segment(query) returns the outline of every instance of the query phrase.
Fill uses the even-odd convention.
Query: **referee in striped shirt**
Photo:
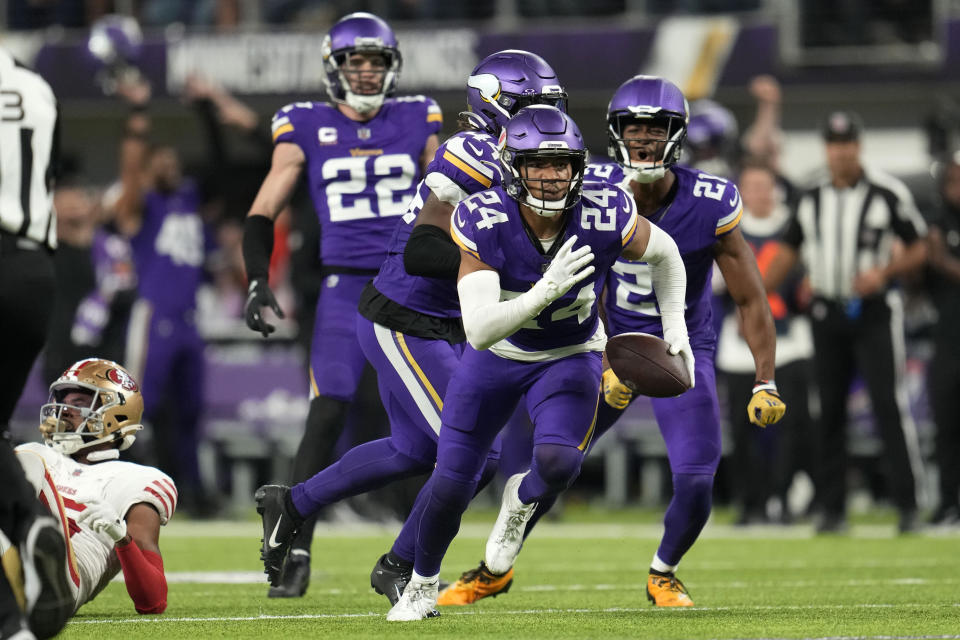
[[[838,532],[846,529],[847,457],[847,398],[855,371],[859,372],[867,386],[877,430],[883,442],[882,460],[894,504],[900,513],[899,530],[906,533],[917,528],[917,488],[922,476],[917,433],[907,403],[904,381],[905,356],[902,301],[898,290],[891,285],[894,278],[920,268],[924,261],[926,226],[903,182],[860,164],[861,119],[854,113],[838,111],[829,115],[823,127],[828,173],[819,183],[802,193],[778,254],[765,277],[768,288],[776,286],[799,259],[803,260],[809,274],[813,298],[810,310],[814,342],[814,366],[820,394],[821,418],[817,436],[819,473],[815,481],[819,505],[823,511],[818,532]]]
[[[57,150],[57,104],[51,88],[40,76],[19,64],[7,51],[0,47],[0,340],[0,496],[0,528],[13,545],[19,545],[22,562],[32,562],[33,571],[24,571],[29,580],[38,575],[40,590],[36,600],[28,602],[29,619],[24,619],[4,573],[0,571],[0,636],[49,637],[60,631],[72,611],[72,599],[62,566],[66,563],[63,537],[55,522],[43,508],[24,475],[9,440],[9,421],[31,368],[44,343],[55,296],[54,274],[51,254],[56,245],[51,183]],[[25,590],[33,591],[29,581]]]

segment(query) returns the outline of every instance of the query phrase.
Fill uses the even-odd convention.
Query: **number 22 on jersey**
[[[407,201],[412,194],[413,181],[417,171],[415,161],[407,154],[387,154],[378,156],[332,158],[324,162],[321,172],[323,180],[327,181],[325,191],[331,222],[338,222],[377,217],[401,215],[406,211]]]

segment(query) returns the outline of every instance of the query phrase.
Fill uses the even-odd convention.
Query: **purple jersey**
[[[197,291],[204,277],[203,268],[206,251],[211,247],[211,239],[199,214],[199,199],[194,183],[185,180],[177,190],[169,194],[153,191],[147,193],[144,199],[141,228],[130,240],[137,272],[140,297],[151,303],[155,313],[166,316],[176,316],[195,308]]]
[[[579,237],[573,249],[590,244],[594,257],[595,273],[579,283],[505,340],[491,348],[497,355],[518,360],[550,360],[586,350],[602,350],[605,338],[599,319],[597,300],[602,290],[607,273],[635,233],[638,223],[635,202],[624,190],[608,183],[584,183],[581,201],[565,213],[567,224],[552,246],[554,251],[572,235]],[[460,203],[454,212],[452,228],[454,239],[461,248],[499,272],[502,300],[518,296],[535,285],[549,265],[553,251],[546,256],[534,245],[525,228],[517,203],[499,187],[473,195]]]
[[[130,244],[126,238],[103,228],[99,228],[95,231],[91,251],[91,257],[96,275],[97,289],[106,299],[111,299],[119,291],[135,289],[137,281],[132,252]]]
[[[440,130],[443,115],[433,100],[422,95],[387,99],[375,117],[365,123],[350,120],[331,104],[319,102],[298,102],[285,106],[275,114],[272,124],[274,142],[298,144],[305,156],[308,187],[321,226],[320,257],[325,265],[377,270],[383,262],[397,216],[403,214],[421,176],[420,160],[428,138]]]
[[[464,131],[454,135],[440,146],[426,172],[428,177],[421,181],[416,193],[400,223],[395,228],[386,261],[374,281],[374,286],[387,297],[399,304],[424,314],[449,318],[460,316],[460,306],[455,282],[447,279],[419,277],[408,274],[405,269],[403,254],[417,216],[431,190],[428,182],[436,189],[459,189],[463,197],[499,185],[501,181],[501,169],[497,160],[496,139],[482,131]]]
[[[710,279],[714,257],[713,249],[719,237],[736,228],[743,214],[739,191],[731,181],[682,166],[675,166],[670,169],[677,178],[676,193],[671,203],[647,219],[669,234],[676,243],[686,268],[687,281],[685,318],[691,341],[705,340],[713,343],[716,339],[712,323]],[[646,263],[618,260],[609,273],[607,285],[608,290],[605,308],[608,327],[612,335],[630,331],[641,331],[661,336],[662,332],[660,314],[652,284],[650,268]],[[604,180],[629,189],[622,167],[617,163],[589,164],[586,174],[589,179]]]

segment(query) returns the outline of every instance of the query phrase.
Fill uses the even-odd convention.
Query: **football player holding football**
[[[461,129],[439,147],[405,214],[395,229],[386,260],[375,279],[363,289],[355,322],[357,335],[364,354],[377,371],[381,397],[390,419],[391,437],[362,444],[316,475],[290,489],[279,485],[262,487],[256,495],[264,526],[262,557],[270,582],[278,582],[283,558],[297,554],[296,546],[289,552],[294,532],[301,529],[303,519],[326,505],[399,479],[429,472],[434,467],[443,398],[465,344],[456,285],[461,253],[449,234],[453,207],[466,197],[500,183],[501,171],[496,152],[497,138],[506,122],[525,105],[541,103],[564,106],[566,97],[552,68],[541,57],[525,51],[507,50],[489,55],[476,66],[466,83],[469,110],[461,114]],[[418,500],[390,552],[381,555],[371,575],[371,586],[395,604],[412,572],[417,523],[422,505]],[[494,447],[486,462],[483,484],[495,473],[498,447]]]
[[[712,324],[710,275],[716,261],[742,319],[743,333],[755,360],[756,381],[747,411],[751,422],[762,427],[777,422],[786,411],[773,379],[776,340],[774,323],[754,255],[738,228],[742,212],[741,198],[733,182],[678,164],[688,119],[688,104],[679,88],[663,78],[637,75],[618,87],[608,107],[607,122],[610,154],[617,162],[590,164],[586,176],[620,185],[631,194],[639,215],[667,233],[677,243],[686,271],[685,319],[696,363],[692,388],[678,397],[652,399],[654,412],[666,445],[673,478],[673,496],[664,518],[664,535],[649,567],[647,598],[656,606],[693,606],[693,602],[675,572],[680,561],[698,537],[711,512],[714,475],[721,456],[721,432],[714,364],[716,337]],[[515,482],[507,482],[499,519],[487,541],[484,560],[441,594],[439,604],[462,605],[505,591],[513,577],[513,567],[522,542],[537,520],[555,503],[555,495],[540,500],[532,520],[519,528],[509,524],[521,521]],[[656,294],[656,274],[647,260],[635,261],[617,260],[606,279],[605,314],[610,335],[640,331],[667,338],[667,318]],[[634,397],[608,367],[603,372],[603,384],[594,440],[613,426]]]
[[[17,457],[39,498],[59,524],[67,543],[66,563],[60,569],[74,603],[74,611],[94,598],[122,569],[126,588],[139,614],[160,614],[166,609],[167,587],[159,545],[160,527],[168,522],[177,506],[177,490],[169,476],[155,468],[119,460],[119,453],[132,445],[140,428],[144,404],[138,384],[122,366],[107,360],[93,358],[76,362],[51,384],[49,400],[42,408],[40,430],[44,443],[28,443],[16,447]],[[10,550],[7,540],[0,539],[4,555]]]
[[[551,500],[574,481],[595,429],[606,333],[600,320],[598,300],[609,271],[619,257],[648,262],[670,353],[680,354],[692,375],[694,364],[682,311],[686,278],[680,255],[669,236],[639,216],[633,198],[621,188],[604,182],[584,182],[586,152],[580,131],[570,117],[553,106],[535,105],[523,109],[508,122],[500,138],[500,160],[505,175],[502,185],[465,198],[454,210],[452,232],[461,252],[458,288],[464,328],[469,343],[448,386],[444,402],[435,471],[421,493],[425,506],[419,521],[413,574],[401,597],[387,615],[387,621],[413,621],[436,616],[440,564],[479,481],[486,456],[497,435],[522,398],[534,424],[533,458],[529,472],[510,477],[505,492],[505,503],[496,526],[504,531],[503,545],[519,548],[524,527],[541,500]]]
[[[395,34],[383,20],[369,13],[353,13],[337,21],[323,41],[323,78],[331,102],[295,102],[280,109],[271,122],[275,146],[270,169],[246,217],[243,246],[249,289],[245,313],[248,326],[266,336],[275,329],[264,317],[265,306],[283,317],[268,283],[268,272],[274,240],[273,222],[288,203],[300,177],[304,173],[320,226],[320,254],[323,280],[317,306],[311,346],[309,375],[311,398],[305,430],[295,458],[292,479],[303,482],[332,462],[333,449],[344,427],[348,409],[354,401],[367,361],[357,339],[355,315],[362,290],[386,260],[392,234],[436,150],[443,115],[433,99],[420,95],[395,97],[402,60]],[[269,591],[269,597],[302,597],[310,577],[310,549],[315,519],[301,526],[282,577]]]

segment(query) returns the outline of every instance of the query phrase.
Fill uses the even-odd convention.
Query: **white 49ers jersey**
[[[69,543],[67,547],[68,572],[71,582],[75,586],[76,608],[89,601],[106,586],[121,569],[112,541],[97,535],[85,525],[77,524],[77,518],[85,508],[84,500],[96,499],[110,505],[122,518],[134,504],[146,503],[154,507],[160,515],[161,524],[166,524],[172,516],[176,507],[177,491],[171,478],[156,468],[115,460],[84,465],[42,443],[28,443],[15,448],[20,456],[36,455],[44,461],[45,475],[41,481],[40,498],[61,523]]]

